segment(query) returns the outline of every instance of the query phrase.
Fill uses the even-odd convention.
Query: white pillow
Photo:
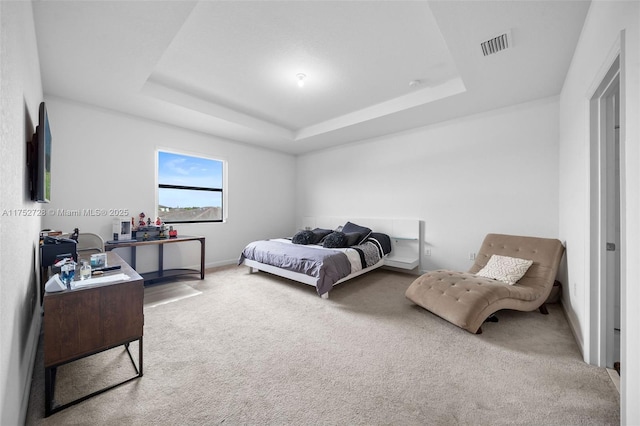
[[[475,274],[478,276],[495,279],[510,285],[514,284],[523,277],[529,268],[533,263],[533,261],[518,258],[496,255],[492,255],[485,267]]]

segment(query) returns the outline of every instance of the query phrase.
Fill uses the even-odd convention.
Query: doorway
[[[619,366],[621,333],[620,319],[621,303],[620,299],[622,246],[621,241],[621,206],[624,201],[621,194],[621,165],[620,134],[621,130],[620,79],[620,59],[618,54],[591,98],[590,107],[591,135],[591,236],[590,240],[591,274],[591,330],[590,346],[592,357],[590,362],[599,366],[611,368]]]
[[[614,368],[619,365],[620,355],[620,258],[621,251],[620,238],[620,180],[619,111],[620,87],[618,74],[614,80],[610,94],[605,98],[607,103],[606,109],[607,121],[605,146],[606,152],[606,231],[606,284],[607,290],[606,305],[606,368]],[[613,120],[613,128],[610,127]]]

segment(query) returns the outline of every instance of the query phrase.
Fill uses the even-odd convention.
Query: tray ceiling
[[[588,9],[589,2],[507,1],[408,1],[302,1],[298,2],[164,1],[34,1],[34,13],[44,89],[45,93],[180,126],[228,139],[297,154],[426,125],[460,116],[559,94]],[[485,57],[480,43],[507,31],[511,32],[511,48]],[[296,74],[306,74],[304,87],[298,87]]]

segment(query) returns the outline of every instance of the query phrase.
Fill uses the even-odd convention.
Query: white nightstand
[[[392,251],[385,260],[385,265],[398,268],[410,270],[416,268],[419,264],[419,238],[407,238],[390,236],[392,243]]]

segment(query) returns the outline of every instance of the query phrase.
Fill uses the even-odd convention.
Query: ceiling
[[[44,94],[62,97],[171,124],[220,137],[293,154],[299,154],[435,123],[462,116],[559,94],[590,4],[586,1],[479,1],[145,1],[35,0],[34,12]],[[510,48],[484,57],[481,42],[510,31]],[[303,88],[297,85],[299,72],[306,75]]]

